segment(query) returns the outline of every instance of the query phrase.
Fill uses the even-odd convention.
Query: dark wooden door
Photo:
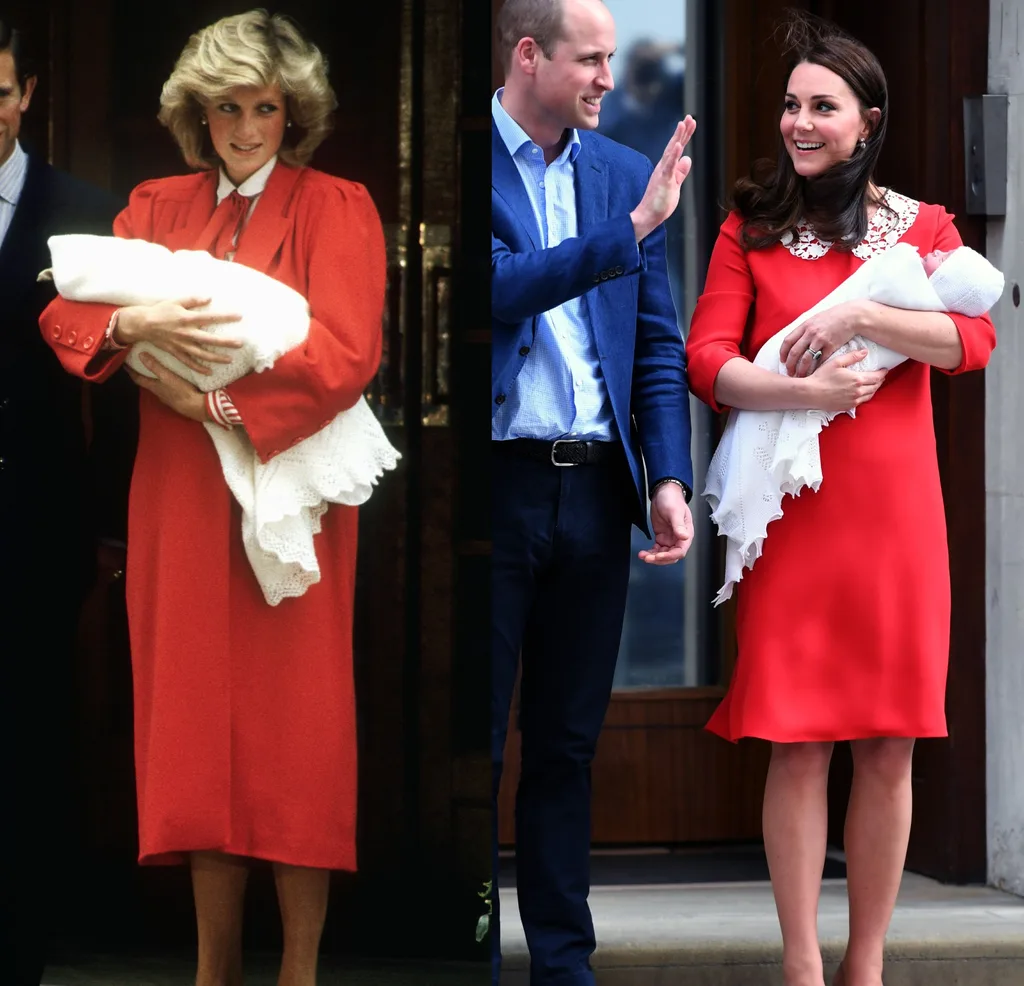
[[[314,157],[313,166],[366,184],[381,214],[388,241],[389,279],[383,364],[369,396],[403,458],[398,472],[386,476],[361,512],[355,643],[360,755],[359,874],[336,874],[325,948],[385,954],[478,955],[472,931],[482,904],[476,894],[488,872],[489,812],[487,664],[480,658],[487,629],[486,551],[488,511],[478,503],[473,465],[479,441],[467,406],[480,375],[481,347],[469,330],[483,322],[472,251],[463,240],[463,217],[478,214],[483,168],[472,136],[482,128],[462,109],[465,80],[488,70],[466,35],[459,0],[386,0],[370,6],[296,0],[284,9],[325,52],[339,104],[335,130]],[[125,196],[140,180],[184,171],[176,147],[156,120],[160,88],[190,33],[239,8],[218,0],[187,0],[142,19],[127,0],[60,0],[24,8],[52,68],[35,131],[57,165]],[[195,935],[186,870],[136,867],[130,671],[120,570],[114,557],[84,616],[80,666],[80,773],[85,803],[76,862],[83,894],[71,903],[66,935],[95,946],[182,944]],[[278,919],[269,873],[256,872],[249,903],[249,937],[263,945],[277,940]],[[396,931],[398,916],[416,883],[432,886],[433,905],[416,926]],[[103,909],[90,906],[98,883],[105,887]]]
[[[866,43],[880,60],[889,83],[890,117],[885,146],[879,164],[879,181],[921,200],[941,204],[956,215],[956,225],[966,243],[983,252],[985,239],[984,219],[965,215],[963,98],[986,91],[989,5],[916,0],[894,4],[876,0],[784,3],[779,0],[730,0],[726,34],[726,177],[729,183],[745,171],[756,157],[775,155],[779,96],[785,85],[784,71],[770,34],[784,7],[797,6],[830,19]],[[953,882],[984,880],[986,863],[985,836],[984,582],[984,376],[978,372],[955,378],[934,372],[932,388],[938,455],[948,525],[953,606],[947,708],[949,739],[919,741],[913,771],[915,813],[907,868]],[[839,846],[852,769],[847,748],[840,748],[834,763],[830,788],[830,839]]]
[[[705,70],[699,76],[707,92],[697,131],[715,143],[709,178],[690,208],[711,212],[704,225],[713,233],[724,214],[717,207],[732,184],[759,157],[774,157],[777,144],[779,104],[785,83],[784,67],[771,35],[786,6],[800,7],[831,19],[866,42],[879,57],[888,76],[891,102],[890,126],[878,176],[883,183],[925,201],[941,203],[954,214],[965,242],[979,250],[984,248],[984,221],[964,214],[962,97],[985,92],[987,65],[988,5],[870,0],[852,4],[836,0],[728,0],[715,18],[703,4],[706,20]],[[984,759],[984,379],[980,373],[952,379],[935,372],[933,390],[937,441],[949,533],[953,606],[947,715],[951,739],[920,741],[914,763],[915,818],[908,859],[908,868],[955,882],[985,878]],[[594,842],[630,844],[760,837],[759,803],[768,753],[766,744],[748,740],[733,749],[700,731],[721,693],[735,657],[732,607],[721,612],[717,644],[706,657],[721,670],[708,688],[621,692],[614,696],[594,764]],[[830,786],[830,838],[840,846],[851,772],[848,748],[838,749]],[[512,716],[499,815],[501,840],[510,844],[515,830],[512,814],[518,742]],[[689,182],[699,177],[700,157]]]
[[[985,765],[985,542],[984,478],[985,384],[983,372],[953,378],[935,371],[931,377],[936,436],[949,539],[952,608],[949,677],[946,705],[949,739],[919,741],[914,760],[915,814],[907,867],[950,882],[984,881],[986,872]],[[985,218],[966,215],[964,167],[963,98],[986,92],[988,69],[989,2],[966,4],[950,0],[891,3],[874,0],[853,5],[827,0],[819,11],[864,40],[878,56],[887,74],[890,94],[890,121],[881,165],[881,181],[924,201],[939,203],[956,216],[956,226],[967,246],[985,252]],[[846,804],[842,788],[833,804]]]

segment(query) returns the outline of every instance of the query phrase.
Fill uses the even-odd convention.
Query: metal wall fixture
[[[452,348],[452,267],[451,247],[452,231],[448,225],[420,224],[420,242],[423,260],[422,297],[422,360],[421,405],[422,424],[426,426],[448,426],[450,422],[450,376]]]
[[[406,365],[420,365],[420,421],[423,426],[449,426],[450,374],[452,351],[452,229],[451,225],[419,222],[417,243],[409,238],[414,228],[414,183],[423,181],[423,175],[413,175],[413,118],[414,114],[413,57],[414,0],[403,0],[400,31],[402,36],[398,115],[398,223],[385,224],[387,283],[380,368],[366,395],[382,424],[399,427],[406,425],[405,406],[409,395]],[[408,298],[410,273],[420,274],[419,311],[415,311],[417,300]],[[410,263],[420,263],[419,271],[410,270]],[[407,347],[420,345],[419,354]],[[419,338],[414,337],[419,318]]]
[[[405,296],[405,282],[407,267],[407,241],[408,227],[404,224],[386,224],[384,227],[387,269],[386,290],[382,330],[382,353],[378,371],[365,395],[381,423],[386,426],[402,426],[404,422],[404,403],[405,381],[404,359],[407,318]]]
[[[968,214],[1002,217],[1006,215],[1008,167],[1008,96],[999,94],[986,94],[979,97],[964,98],[964,130],[965,152],[966,209]]]

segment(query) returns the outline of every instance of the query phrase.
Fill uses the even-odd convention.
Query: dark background
[[[404,458],[397,473],[387,475],[361,514],[355,643],[360,742],[359,874],[336,874],[324,943],[326,953],[481,959],[488,953],[473,936],[489,869],[490,807],[489,706],[489,495],[487,415],[470,412],[489,404],[489,302],[485,234],[489,155],[488,135],[489,11],[471,0],[383,0],[369,5],[295,0],[270,10],[291,15],[326,55],[339,104],[335,130],[313,158],[313,167],[367,184],[387,230],[390,268],[385,360],[371,396]],[[59,899],[61,949],[125,950],[191,946],[196,932],[186,868],[138,867],[131,729],[131,678],[119,560],[114,553],[85,609],[77,663],[76,788],[67,805],[73,828],[65,883],[53,891]],[[126,197],[139,181],[186,171],[176,147],[156,120],[160,89],[190,33],[248,5],[192,0],[150,8],[119,0],[16,1],[4,14],[28,33],[39,57],[40,85],[22,131],[27,146],[47,154],[55,165]],[[257,865],[248,901],[247,943],[273,949],[280,938],[270,871]]]

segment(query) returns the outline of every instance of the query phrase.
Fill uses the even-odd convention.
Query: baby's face
[[[922,259],[922,261],[926,274],[930,277],[952,253],[952,251],[935,250],[925,255]]]

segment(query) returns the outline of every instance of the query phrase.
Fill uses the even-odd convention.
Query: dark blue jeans
[[[624,457],[612,463],[565,468],[519,457],[493,443],[492,668],[492,749],[494,794],[496,800],[517,666],[522,663],[519,715],[522,743],[522,767],[516,802],[517,897],[531,955],[531,986],[594,986],[589,960],[596,944],[588,903],[589,883],[591,764],[610,696],[622,627],[630,562],[630,526],[636,511],[636,494]],[[499,919],[492,929],[493,980],[497,983],[500,966]],[[494,871],[497,884],[497,822],[495,816]]]

